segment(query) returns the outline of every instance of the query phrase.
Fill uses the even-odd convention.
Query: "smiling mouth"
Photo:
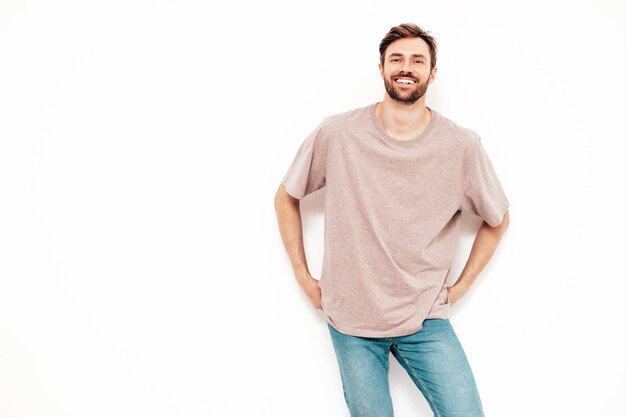
[[[417,82],[416,81],[410,78],[403,77],[399,77],[394,79],[394,82],[399,85],[404,86],[408,86],[413,85]]]

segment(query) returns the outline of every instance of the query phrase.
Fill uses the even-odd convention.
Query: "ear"
[[[429,83],[429,84],[433,82],[434,82],[436,76],[437,68],[438,67],[434,67],[431,71],[431,73],[429,77],[430,78]]]
[[[384,69],[381,63],[379,63],[378,66],[381,77],[382,78],[384,78]]]

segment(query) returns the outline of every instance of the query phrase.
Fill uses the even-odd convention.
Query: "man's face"
[[[392,99],[403,103],[412,104],[422,97],[426,93],[429,83],[434,80],[436,69],[430,70],[430,55],[428,45],[422,38],[402,38],[391,43],[386,50],[384,62],[384,68],[379,62],[379,68],[387,92]]]

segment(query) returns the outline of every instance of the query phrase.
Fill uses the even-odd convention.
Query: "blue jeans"
[[[454,331],[449,319],[426,319],[421,329],[415,333],[403,336],[378,338],[353,336],[342,333],[327,323],[338,362],[344,395],[351,417],[394,417],[388,377],[390,351],[403,368],[407,371],[410,377],[429,403],[435,417],[484,417],[481,401],[473,374],[464,351]]]

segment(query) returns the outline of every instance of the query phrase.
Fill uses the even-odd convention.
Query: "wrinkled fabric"
[[[447,280],[458,235],[461,211],[468,211],[479,216],[491,226],[498,226],[510,205],[478,133],[459,125],[429,107],[431,117],[424,131],[418,137],[408,140],[397,140],[387,134],[375,115],[376,102],[366,106],[325,117],[303,141],[281,182],[291,196],[300,199],[321,188],[325,188],[324,256],[320,281],[322,311],[327,322],[344,334],[366,337],[391,337],[412,334],[420,329],[426,318],[448,318],[450,304],[447,295]]]
[[[380,338],[356,337],[339,332],[327,323],[328,328],[338,363],[345,401],[351,417],[394,417],[394,412],[389,383],[390,353],[404,369],[421,392],[431,408],[434,417],[484,417],[482,402],[474,374],[467,356],[452,324],[449,319],[425,319],[421,329],[415,333],[399,337]]]

